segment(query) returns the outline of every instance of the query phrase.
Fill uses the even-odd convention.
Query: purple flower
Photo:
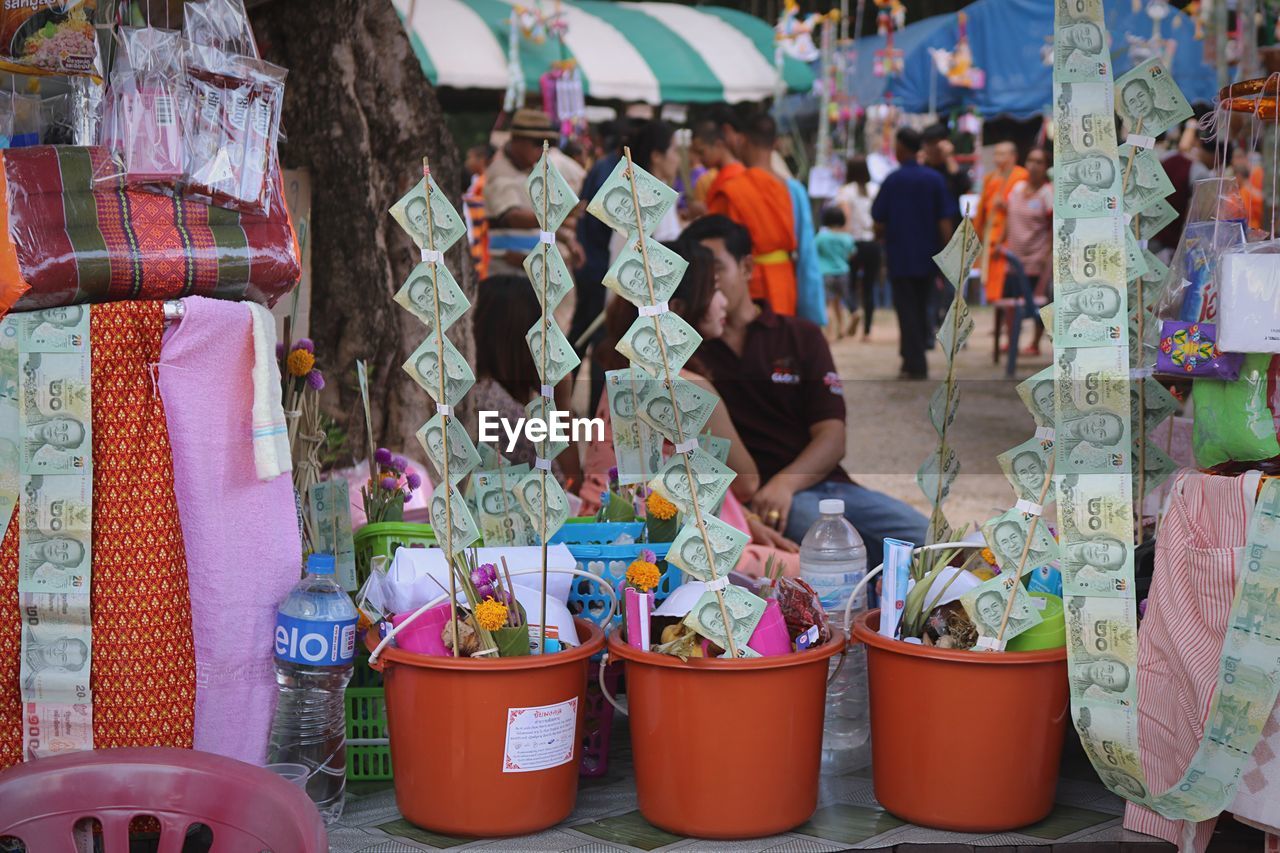
[[[310,353],[314,354],[315,348],[313,341],[308,338],[301,338],[293,344],[293,350],[304,350]]]
[[[495,597],[495,590],[493,586],[488,584],[477,585],[476,588],[477,597],[481,600]]]
[[[376,464],[385,466],[390,464],[392,460],[392,452],[385,448],[378,448],[375,453],[374,458]]]
[[[277,342],[275,350],[277,360],[283,359],[285,351],[284,344],[283,342]]]
[[[404,456],[394,455],[389,465],[396,470],[403,472],[408,468],[408,461]]]
[[[421,476],[416,472],[412,472],[412,471],[407,473],[406,480],[407,486],[411,491],[417,489],[421,486],[422,482]]]
[[[478,586],[485,585],[491,585],[497,581],[497,568],[493,563],[479,564],[471,573],[472,582]]]
[[[618,481],[619,471],[617,466],[613,466],[608,469],[607,475],[610,483],[615,483]]]
[[[384,490],[391,491],[397,490],[398,484],[396,479],[388,476],[389,477],[383,477],[380,481],[380,485]]]
[[[312,370],[306,377],[307,384],[314,390],[318,392],[324,389],[326,384],[324,377],[319,370]]]
[[[656,552],[647,548],[641,550],[640,559],[647,562],[656,564],[657,560]]]

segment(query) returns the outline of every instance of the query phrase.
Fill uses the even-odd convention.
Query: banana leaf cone
[[[498,649],[499,657],[507,657],[526,656],[530,654],[530,632],[527,624],[523,624],[517,627],[505,627],[491,632]]]

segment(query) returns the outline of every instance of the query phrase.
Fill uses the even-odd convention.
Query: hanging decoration
[[[929,49],[938,72],[943,75],[952,86],[975,90],[985,88],[985,72],[973,64],[973,57],[967,34],[967,15],[960,11],[957,15],[957,22],[959,33],[955,48],[949,51],[944,49]]]
[[[571,139],[584,138],[588,132],[583,81],[576,59],[568,59],[553,63],[551,70],[543,74],[539,81],[544,111],[548,114],[560,135],[561,144]]]
[[[549,37],[560,42],[563,55],[563,41],[568,29],[567,17],[558,0],[553,11],[547,14],[538,1],[532,7],[514,3],[507,21],[507,65],[508,83],[504,98],[504,112],[511,113],[525,105],[527,90],[520,57],[520,45],[522,38],[536,45],[544,45]],[[581,85],[580,74],[577,82]]]

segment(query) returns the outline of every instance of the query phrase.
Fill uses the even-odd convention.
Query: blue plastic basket
[[[638,539],[644,531],[644,522],[577,522],[564,525],[551,539],[552,544],[566,544],[577,563],[576,568],[609,580],[618,596],[619,608],[608,626],[601,623],[608,604],[607,594],[586,578],[574,578],[568,604],[571,612],[591,620],[607,630],[618,629],[624,620],[621,611],[622,588],[628,566],[647,548],[656,554],[661,577],[655,592],[655,604],[660,603],[677,587],[684,582],[684,573],[677,567],[668,564],[664,559],[671,543],[639,543],[623,545],[609,545],[624,533]]]

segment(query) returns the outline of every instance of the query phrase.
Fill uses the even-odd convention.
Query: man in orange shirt
[[[750,282],[750,295],[753,300],[766,300],[776,314],[795,316],[797,303],[796,275],[792,255],[797,246],[797,242],[791,195],[785,183],[769,170],[745,167],[734,152],[742,137],[731,113],[723,112],[695,126],[693,151],[708,169],[717,169],[717,175],[707,194],[706,204],[708,213],[724,215],[746,227],[751,236],[754,268]]]
[[[1006,262],[1000,247],[1004,244],[1008,197],[1016,184],[1029,178],[1027,170],[1017,164],[1017,150],[1013,142],[1000,142],[994,148],[994,172],[986,177],[974,222],[975,228],[985,249],[981,267],[987,300],[994,301],[1003,297],[1006,271]]]

